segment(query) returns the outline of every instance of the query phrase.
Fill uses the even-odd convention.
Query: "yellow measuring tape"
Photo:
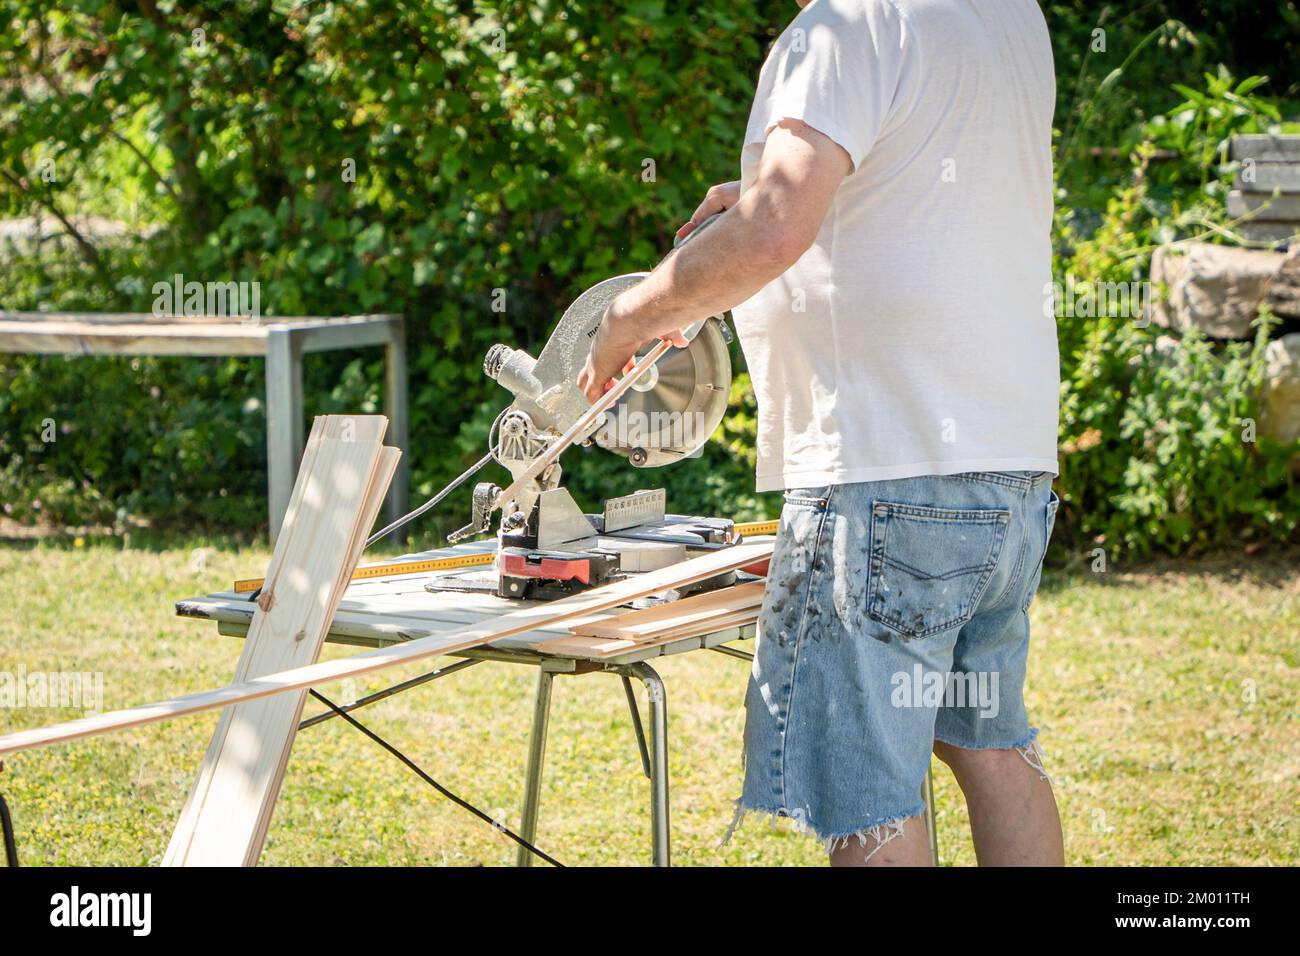
[[[352,581],[391,576],[421,573],[492,564],[496,558],[495,551],[450,558],[442,558],[358,566],[351,577]],[[235,580],[233,591],[239,593],[255,591],[263,585],[265,578]]]
[[[401,575],[422,573],[493,564],[496,559],[496,551],[453,557],[428,559],[399,562],[393,562],[359,566],[350,577],[353,581]],[[779,522],[774,520],[738,524],[734,526],[735,533],[742,536],[760,536],[776,533]],[[235,580],[233,590],[237,593],[246,593],[259,589],[264,583],[264,578]]]

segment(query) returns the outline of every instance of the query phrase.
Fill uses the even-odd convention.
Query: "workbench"
[[[627,608],[617,608],[492,642],[482,647],[452,652],[457,661],[339,707],[345,713],[486,661],[536,666],[537,674],[519,835],[532,844],[535,839],[554,678],[559,675],[602,673],[618,675],[624,686],[643,769],[650,782],[651,862],[658,867],[670,864],[668,736],[666,685],[650,662],[657,658],[706,649],[752,662],[752,655],[729,644],[754,637],[755,624],[724,628],[714,633],[598,658],[584,657],[574,652],[547,652],[545,643],[571,637],[570,626],[616,615]],[[353,581],[344,596],[327,637],[327,642],[373,648],[442,633],[536,603],[461,591],[429,591],[424,588],[435,576],[456,572],[431,572]],[[244,637],[255,608],[249,593],[221,591],[176,602],[177,615],[217,622],[219,634]],[[385,559],[385,563],[433,560],[491,553],[498,547],[494,539]],[[631,680],[643,683],[649,705],[648,741]],[[932,844],[935,848],[930,780],[927,776],[924,794]],[[516,864],[530,866],[532,853],[520,846]],[[303,727],[337,716],[329,711],[304,721]]]

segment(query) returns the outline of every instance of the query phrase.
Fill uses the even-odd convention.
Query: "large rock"
[[[1266,363],[1265,379],[1261,392],[1259,434],[1284,443],[1300,440],[1300,333],[1292,333],[1270,342],[1265,353]],[[1300,472],[1300,454],[1292,459],[1292,469]]]
[[[1286,256],[1282,253],[1200,243],[1187,243],[1158,248],[1152,258],[1151,279],[1153,284],[1167,286],[1168,297],[1154,292],[1153,320],[1162,327],[1178,329],[1196,328],[1212,337],[1224,339],[1246,339],[1252,336],[1251,326],[1265,297],[1270,284]]]
[[[1267,303],[1276,315],[1285,319],[1300,319],[1300,246],[1297,246],[1286,256],[1270,286],[1267,295]]]

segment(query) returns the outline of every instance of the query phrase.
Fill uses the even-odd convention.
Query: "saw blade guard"
[[[725,414],[731,381],[729,333],[720,317],[713,317],[687,330],[688,348],[670,348],[610,410],[589,438],[599,446],[627,458],[636,467],[659,467],[695,454],[707,442]],[[588,288],[568,307],[536,361],[520,350],[496,345],[485,361],[485,372],[517,396],[511,407],[526,414],[534,428],[559,435],[586,412],[590,404],[575,384],[607,306],[620,294],[649,275],[643,272],[613,277]],[[649,344],[637,358],[650,350]]]
[[[695,455],[708,441],[726,413],[731,381],[731,370],[726,327],[719,318],[710,318],[700,325],[686,349],[673,348],[662,357],[610,409],[592,439],[600,446],[625,457],[636,467],[659,467]]]

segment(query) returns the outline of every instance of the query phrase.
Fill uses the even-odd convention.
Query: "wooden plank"
[[[346,587],[351,571],[360,559],[369,532],[375,525],[402,453],[398,448],[381,448],[380,459],[367,492],[364,505],[345,561],[341,566],[332,591],[334,609]],[[249,706],[270,705],[297,697],[297,705],[292,714],[276,731],[283,743],[280,758],[267,779],[266,791],[261,800],[261,813],[254,843],[250,845],[245,860],[245,865],[255,865],[261,852],[286,768],[307,695],[305,690],[295,695],[289,694],[253,703]],[[329,630],[331,621],[327,620],[314,651],[305,663],[313,663],[318,659],[320,649]]]
[[[636,647],[650,647],[679,640],[683,638],[701,636],[729,628],[754,623],[758,620],[761,610],[761,606],[733,611],[660,632],[649,638],[637,641]]]
[[[637,646],[635,642],[623,639],[575,635],[537,643],[533,647],[553,653],[585,658],[600,656],[608,656],[627,650],[633,649]]]
[[[574,635],[629,640],[647,639],[674,628],[688,625],[692,622],[716,616],[722,612],[758,607],[763,602],[764,582],[752,582],[696,595],[648,608],[631,611],[593,623],[570,626],[570,630]]]
[[[266,327],[251,324],[247,327],[209,328],[199,335],[188,329],[173,329],[141,325],[126,325],[97,327],[87,324],[51,323],[39,326],[27,323],[0,321],[0,352],[52,354],[134,355],[172,355],[195,356],[232,355],[256,356],[265,354]]]
[[[244,316],[176,315],[156,315],[146,312],[119,313],[103,312],[69,313],[20,311],[16,312],[0,311],[0,321],[26,323],[34,327],[49,326],[82,325],[94,327],[133,326],[147,326],[153,328],[165,328],[171,326],[197,327],[218,326],[238,326],[248,323]],[[199,327],[194,334],[203,335],[203,330]]]
[[[1258,163],[1271,162],[1300,163],[1300,135],[1248,134],[1232,136],[1230,143],[1230,155],[1233,160],[1251,159]]]
[[[302,706],[304,695],[298,694],[253,703],[230,710],[214,741],[196,792],[203,795],[178,827],[165,862],[171,865],[230,865],[255,863],[261,848]],[[314,641],[304,640],[305,629],[292,634],[269,635],[252,629],[255,639],[245,645],[238,676],[247,677],[295,663],[314,662],[332,614],[328,602],[336,602],[341,583],[336,579],[328,591],[326,615],[317,627]],[[349,535],[347,564],[359,550],[358,538],[372,523],[380,503],[372,482],[366,493],[367,503],[359,533],[354,527]],[[321,593],[330,583],[303,573],[303,583],[317,589],[307,600],[321,602]],[[379,467],[390,472],[396,451],[387,449]],[[326,521],[339,509],[335,503],[321,518]],[[328,469],[332,464],[327,453],[318,466]],[[335,544],[342,529],[334,528]],[[323,552],[329,541],[315,546]],[[267,620],[276,614],[273,606]]]
[[[1229,216],[1236,218],[1249,215],[1260,221],[1300,223],[1300,195],[1292,194],[1281,194],[1277,196],[1233,190],[1228,193],[1226,206]]]
[[[149,313],[45,313],[0,311],[0,352],[53,354],[158,355],[204,356],[221,355],[266,355],[268,334],[276,330],[293,330],[300,336],[302,351],[309,352],[338,348],[387,345],[393,336],[389,328],[399,317],[389,315],[333,317],[262,317],[255,322],[240,316],[154,316]]]
[[[465,626],[443,635],[436,635],[331,661],[322,662],[156,703],[0,736],[0,754],[49,745],[268,697],[462,650],[611,607],[763,561],[772,555],[774,539],[760,539],[717,550],[674,566],[643,574],[540,606],[524,608],[481,623]]]
[[[236,673],[237,680],[274,670],[275,654],[291,657],[302,648],[314,659],[309,642],[301,640],[307,631],[297,629],[302,617],[301,608],[320,604],[319,587],[327,581],[311,580],[299,552],[314,536],[310,528],[330,516],[321,512],[329,503],[323,492],[339,462],[362,452],[364,463],[355,465],[350,479],[359,485],[363,475],[368,486],[380,450],[374,440],[363,445],[341,442],[334,422],[317,419],[313,426],[312,440],[304,454],[301,478],[295,487],[290,509],[300,534],[274,554],[267,577],[272,583],[255,613],[250,632],[253,638],[245,644]],[[271,705],[297,701],[285,699],[227,711],[214,736],[195,787],[181,817],[164,863],[178,865],[187,861],[203,809],[218,777],[217,790],[228,785],[228,775],[222,775],[221,762],[233,723],[240,722],[238,732],[248,739],[243,744],[256,750],[259,744],[259,720],[271,722],[276,715]],[[325,539],[316,545],[338,553],[341,546],[350,546],[351,528],[336,522],[327,524]],[[329,431],[333,440],[325,461],[320,461],[324,432]],[[353,492],[352,499],[359,504],[365,489]],[[304,494],[311,499],[306,510],[303,506]],[[256,764],[257,753],[245,762]],[[228,796],[219,792],[217,803]]]
[[[280,325],[300,329],[336,328],[349,326],[378,325],[400,321],[402,317],[399,313],[370,314],[354,316],[262,316],[255,325],[243,316],[207,315],[167,315],[159,316],[146,312],[119,313],[105,312],[89,312],[79,313],[57,312],[13,311],[0,310],[0,320],[33,324],[141,325],[160,328],[176,325],[221,327],[228,326],[269,329]]]
[[[1271,194],[1275,189],[1285,193],[1300,193],[1300,162],[1295,163],[1258,163],[1248,170],[1244,168],[1238,170],[1234,179],[1234,188],[1247,193],[1258,193]]]
[[[240,681],[315,661],[368,530],[373,524],[400,451],[382,448],[383,416],[331,416],[317,420],[290,503],[282,542],[275,550],[234,678]],[[253,865],[259,856],[305,698],[300,692],[229,708],[219,723],[164,859],[164,865]]]

